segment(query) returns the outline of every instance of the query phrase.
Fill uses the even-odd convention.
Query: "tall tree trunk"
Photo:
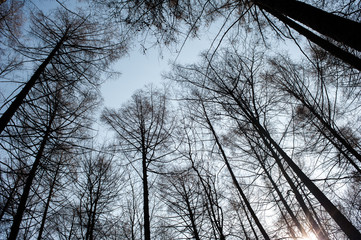
[[[323,225],[322,224],[320,219],[314,207],[309,198],[309,195],[305,193],[304,189],[301,187],[300,188],[300,189],[308,204],[309,207],[310,205],[310,210],[312,211],[315,218],[315,220],[318,224],[320,226],[320,230],[324,232],[325,233],[327,232]],[[299,186],[301,186],[301,185],[297,178],[295,178],[296,184]]]
[[[101,186],[103,183],[101,177],[102,176],[99,176],[99,180],[97,184],[98,184],[96,193],[96,197],[95,199],[93,211],[91,215],[92,216],[91,221],[89,237],[89,240],[93,240],[94,238],[94,231],[97,214],[98,203],[100,198],[100,190]]]
[[[69,232],[69,236],[68,236],[67,240],[69,240],[73,239],[73,235],[72,237],[73,233],[74,225],[76,213],[74,209],[73,211],[71,225]]]
[[[279,13],[274,11],[271,9],[264,9],[267,11],[277,18],[281,21],[288,26],[292,28],[311,41],[330,53],[331,54],[340,59],[351,66],[361,71],[361,59],[358,57],[346,51],[327,40],[317,35],[291,19]]]
[[[87,217],[87,222],[85,226],[85,240],[90,240],[91,222],[91,221],[93,214],[93,192],[94,186],[92,182],[88,182],[89,185],[90,183],[89,202],[89,206],[86,206],[85,209],[88,219]],[[88,177],[88,181],[91,181],[89,175]],[[89,207],[89,209],[86,208]]]
[[[246,216],[247,220],[250,225],[250,227],[252,231],[254,236],[253,235],[254,239],[256,240],[259,240],[258,234],[259,235],[256,231],[256,230],[253,225],[254,225],[251,220],[250,218],[247,210],[246,207],[242,201],[240,201],[240,206],[241,204],[242,209],[244,212]],[[252,239],[253,239],[253,238],[249,238]]]
[[[351,239],[361,239],[361,234],[356,228],[337,208],[322,192],[304,173],[298,166],[279,145],[271,136],[267,130],[262,126],[258,120],[248,108],[247,110],[247,102],[234,95],[234,94],[231,90],[229,93],[245,115],[260,135],[261,137],[265,139],[265,144],[269,144],[275,148],[275,149],[285,161],[289,165],[296,175],[305,185],[309,190],[316,198],[333,219],[339,226],[344,233]],[[271,147],[270,150],[274,148]]]
[[[241,226],[244,236],[246,240],[250,240],[251,239],[248,235],[247,231],[243,222],[243,218],[240,215],[238,209],[236,209],[236,213],[238,218],[239,223]],[[250,223],[249,218],[247,213],[246,216],[246,217],[249,223]],[[242,209],[245,210],[245,209],[242,203]],[[255,233],[254,229],[252,229],[254,234],[255,234]],[[258,240],[257,236],[255,239]],[[245,212],[246,214],[246,211]],[[252,228],[252,225],[251,226]]]
[[[301,194],[297,188],[295,184],[287,172],[282,163],[281,160],[274,150],[269,142],[263,137],[265,136],[261,136],[262,139],[265,144],[271,153],[277,164],[279,169],[280,169],[282,174],[285,178],[292,190],[292,191],[295,195],[297,201],[300,205],[302,209],[305,214],[307,219],[310,223],[318,239],[322,240],[326,240],[330,239],[326,236],[326,234],[322,232],[322,229],[313,218],[312,213],[309,209],[304,200]]]
[[[209,118],[206,111],[205,107],[202,102],[202,104],[203,112],[209,128],[211,131],[217,145],[217,146],[221,153],[222,157],[231,176],[233,182],[236,188],[241,196],[244,203],[246,204],[247,208],[251,215],[257,226],[261,232],[264,239],[269,240],[270,238],[260,222],[257,216],[254,211],[242,189],[239,184],[237,179],[228,160],[228,158],[225,153],[217,135]]]
[[[143,198],[144,224],[144,239],[147,240],[151,240],[150,225],[149,200],[148,179],[147,173],[148,175],[147,167],[148,169],[147,162],[147,156],[145,144],[145,134],[143,130],[142,131],[142,169],[143,177],[142,182],[143,180]]]
[[[8,240],[16,240],[17,236],[19,232],[20,226],[26,206],[26,202],[27,202],[31,187],[41,160],[42,159],[44,150],[51,132],[51,126],[55,118],[57,107],[55,107],[50,117],[49,122],[42,140],[38,151],[27,178],[26,181],[23,192],[21,196],[20,202],[13,220],[13,222]]]
[[[249,144],[250,145],[252,150],[256,156],[256,157],[267,177],[271,183],[272,187],[276,192],[283,205],[290,216],[292,220],[303,236],[307,236],[307,234],[306,232],[291,209],[285,198],[283,196],[277,185],[274,181],[271,175],[267,169],[265,165],[265,162],[262,161],[261,156],[259,156],[255,148],[251,143],[250,140],[248,140]]]
[[[218,220],[217,215],[214,210],[213,206],[219,207],[218,206],[212,195],[212,190],[210,184],[204,180],[198,169],[195,167],[192,159],[192,168],[196,173],[200,181],[202,186],[208,202],[205,204],[211,223],[215,238],[220,238],[218,239],[222,240],[226,239],[223,233],[223,228],[221,224]],[[218,232],[219,237],[217,235]]]
[[[299,1],[293,0],[253,0],[254,3],[261,8],[265,9],[266,11],[270,10],[271,15],[275,12],[293,19],[305,25],[322,34],[346,45],[356,50],[361,51],[361,24],[357,22],[326,12],[320,9]]]
[[[32,76],[19,93],[9,107],[0,118],[0,135],[2,132],[8,124],[15,113],[23,102],[30,91],[36,83],[39,78],[43,72],[44,72],[47,66],[62,46],[67,37],[68,31],[69,30],[66,30],[63,36],[60,40],[56,45],[48,56],[37,69]]]
[[[192,210],[188,195],[186,193],[185,200],[186,204],[189,215],[189,217],[191,224],[191,228],[192,234],[195,240],[200,240],[200,239],[196,223],[194,214]],[[182,185],[184,192],[186,192],[184,185]]]
[[[271,192],[271,196],[272,195],[277,206],[280,212],[280,214],[283,220],[286,225],[289,232],[290,232],[291,238],[292,239],[297,239],[298,237],[296,235],[294,230],[283,211],[283,210],[280,203],[277,199],[273,192]]]
[[[57,166],[57,167],[52,183],[51,183],[49,192],[43,214],[41,224],[38,235],[37,240],[41,240],[44,229],[47,216],[49,206],[50,206],[51,199],[53,195],[53,193],[57,179],[58,173],[59,173],[60,165],[59,163]]]

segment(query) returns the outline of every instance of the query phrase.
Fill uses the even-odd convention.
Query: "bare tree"
[[[164,92],[152,88],[147,89],[136,92],[130,101],[117,111],[107,109],[103,112],[102,119],[115,132],[120,144],[120,148],[131,164],[136,164],[139,160],[141,163],[141,167],[135,167],[135,168],[142,180],[143,192],[144,237],[147,240],[151,239],[149,200],[149,186],[148,173],[154,171],[151,167],[162,164],[162,160],[164,160],[170,152],[169,148],[170,144],[170,138],[172,133],[174,121],[168,106],[168,99]]]
[[[268,120],[264,111],[260,104],[264,101],[273,102],[266,98],[259,98],[257,94],[258,91],[256,79],[257,73],[261,62],[256,62],[257,55],[252,55],[248,58],[239,55],[228,51],[220,57],[220,61],[215,61],[216,56],[212,56],[213,61],[211,63],[209,57],[205,56],[206,63],[204,67],[194,65],[183,68],[178,66],[178,71],[175,76],[176,80],[190,84],[205,92],[205,101],[214,101],[226,111],[233,118],[246,124],[257,133],[259,137],[271,153],[278,166],[284,165],[283,161],[289,166],[292,171],[315,197],[333,219],[350,238],[356,238],[360,236],[360,233],[320,189],[310,179],[272,136],[266,124]]]
[[[122,179],[123,179],[122,172],[116,166],[113,157],[105,153],[106,148],[102,148],[100,152],[90,151],[86,150],[78,156],[80,162],[77,179],[74,183],[74,187],[72,190],[75,196],[73,200],[75,202],[72,206],[75,213],[74,226],[72,230],[74,237],[88,240],[99,239],[106,239],[111,238],[114,233],[117,226],[114,221],[116,220],[116,211],[120,194]]]
[[[162,180],[160,183],[160,189],[161,195],[164,200],[171,215],[166,215],[165,218],[167,219],[171,218],[173,221],[168,223],[169,226],[176,229],[180,234],[186,236],[184,237],[190,236],[194,239],[199,240],[204,236],[203,232],[204,230],[202,224],[204,217],[204,210],[200,183],[197,179],[196,174],[189,169],[183,170],[177,170],[170,170],[171,174],[162,176]],[[177,218],[176,220],[172,218],[173,212]]]
[[[215,130],[211,121],[209,117],[206,109],[203,102],[200,102],[203,111],[203,115],[207,124],[208,124],[208,127],[212,134],[214,138],[214,140],[226,165],[230,175],[231,175],[232,181],[239,193],[242,199],[242,201],[246,206],[252,217],[252,218],[259,229],[264,239],[270,239],[269,235],[268,235],[252,207],[247,197],[241,187],[239,183],[231,166],[225,151]]]
[[[342,92],[337,85],[333,86],[327,83],[329,78],[334,78],[334,76],[328,74],[326,69],[321,64],[323,63],[317,63],[317,58],[315,61],[318,67],[313,71],[314,66],[308,66],[312,69],[308,70],[306,64],[300,65],[295,64],[289,59],[280,58],[271,60],[272,70],[265,75],[266,81],[273,83],[275,88],[281,91],[296,100],[299,104],[296,109],[295,113],[297,120],[311,125],[315,132],[318,132],[326,139],[342,154],[345,159],[356,171],[361,172],[359,165],[361,160],[361,156],[359,152],[360,148],[354,133],[350,132],[346,133],[345,127],[339,127],[336,121],[341,122],[336,118],[340,118],[343,114],[347,115],[347,102],[353,102],[357,99],[348,99],[342,96]],[[314,71],[317,75],[312,77]],[[342,102],[342,107],[337,105]]]
[[[90,120],[88,117],[87,112],[91,110],[97,105],[96,100],[97,95],[93,90],[89,89],[84,92],[74,91],[74,89],[64,87],[63,82],[55,82],[45,81],[36,85],[32,90],[30,94],[31,101],[27,104],[22,105],[16,115],[16,119],[14,119],[15,126],[8,127],[5,131],[7,135],[2,138],[2,142],[3,150],[8,152],[9,156],[14,156],[16,161],[25,166],[24,171],[25,176],[24,185],[21,191],[21,197],[16,208],[16,213],[13,220],[9,239],[16,239],[29,201],[29,197],[32,193],[38,195],[35,179],[48,171],[56,171],[56,168],[52,169],[50,164],[53,159],[54,154],[61,151],[66,152],[77,146],[76,141],[80,142],[87,137],[84,131],[90,126]],[[1,171],[12,171],[5,164]],[[16,149],[19,155],[15,155],[12,149]],[[15,172],[16,175],[22,172]]]
[[[0,121],[0,134],[11,121],[12,117],[27,97],[30,91],[43,75],[48,76],[42,79],[49,80],[49,67],[52,69],[50,75],[58,79],[67,80],[69,85],[78,85],[89,83],[97,85],[99,81],[98,75],[107,68],[110,62],[116,59],[123,53],[124,47],[124,43],[120,38],[115,42],[111,36],[113,32],[109,26],[104,26],[89,16],[85,16],[64,10],[58,10],[54,16],[48,17],[42,13],[38,13],[32,17],[32,32],[34,36],[42,45],[41,47],[36,46],[32,47],[24,45],[18,49],[30,60],[40,62],[40,64],[7,109],[2,115]]]

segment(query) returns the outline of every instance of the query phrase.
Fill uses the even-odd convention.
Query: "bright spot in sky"
[[[299,239],[301,240],[318,240],[316,236],[312,233],[308,233],[308,237],[303,237]]]

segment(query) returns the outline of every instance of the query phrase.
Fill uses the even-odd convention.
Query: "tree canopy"
[[[216,0],[140,0],[133,1],[119,0],[57,1],[47,7],[43,1],[6,0],[0,2],[0,89],[1,93],[0,146],[0,239],[68,239],[120,239],[124,240],[213,239],[229,240],[246,239],[353,239],[361,239],[361,93],[361,6],[359,1],[345,0],[322,1],[318,0]],[[119,61],[136,49],[155,47],[169,52],[172,69],[163,75],[163,85],[149,84],[136,91],[128,101],[122,103],[117,95],[118,106],[110,108],[102,103],[102,83],[111,78],[121,82],[124,88],[133,80],[118,75]],[[186,43],[192,43],[192,38],[209,39],[203,49],[191,49],[199,54],[199,62],[191,59],[181,64],[176,62]],[[142,72],[144,67],[138,63],[135,70]],[[146,81],[154,80],[143,74]]]

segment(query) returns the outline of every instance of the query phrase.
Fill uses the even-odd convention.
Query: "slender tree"
[[[174,213],[178,218],[175,223],[170,225],[175,228],[181,233],[186,236],[185,229],[193,239],[200,240],[203,235],[202,231],[204,231],[202,225],[204,208],[202,204],[200,184],[194,174],[190,169],[183,170],[174,170],[170,170],[171,174],[163,176],[160,186],[161,195],[170,212]],[[169,218],[168,214],[165,218]]]
[[[52,169],[51,166],[52,156],[62,151],[66,152],[75,147],[77,140],[79,144],[86,136],[85,129],[89,127],[89,119],[87,113],[97,105],[96,98],[96,94],[94,90],[88,89],[82,92],[66,87],[66,83],[60,81],[56,82],[42,81],[33,88],[30,94],[31,102],[27,104],[22,105],[16,115],[17,119],[14,119],[15,126],[7,128],[6,132],[8,137],[2,139],[6,151],[11,155],[14,154],[10,150],[14,147],[28,161],[25,162],[26,170],[26,177],[24,185],[12,224],[9,239],[16,239],[19,232],[22,221],[32,189],[37,189],[35,180],[38,176],[41,180],[41,174],[51,170],[56,171],[56,168]],[[18,161],[25,161],[21,157]]]
[[[141,162],[139,174],[142,180],[143,192],[144,236],[144,239],[151,240],[150,214],[149,203],[149,181],[148,174],[152,171],[150,167],[159,164],[169,154],[168,150],[173,127],[173,120],[168,107],[168,100],[165,94],[158,90],[151,88],[147,90],[138,91],[127,104],[117,111],[106,109],[103,113],[102,118],[105,123],[110,126],[115,133],[120,142],[120,146],[123,152],[132,164],[138,160]]]
[[[344,157],[356,171],[361,172],[359,165],[361,158],[358,144],[352,136],[352,133],[345,135],[337,124],[336,113],[338,110],[337,104],[341,98],[338,87],[333,87],[327,84],[327,79],[334,76],[327,76],[326,70],[318,62],[317,77],[308,76],[310,71],[305,70],[303,66],[293,64],[290,59],[281,59],[271,61],[273,68],[266,76],[267,80],[274,84],[274,87],[293,98],[300,104],[296,111],[297,117],[301,120],[310,121],[316,131],[323,135]],[[354,99],[348,100],[347,98],[342,101],[354,101]],[[343,103],[344,112],[347,110]],[[316,93],[313,89],[317,89]]]
[[[267,120],[261,120],[261,113],[258,107],[258,102],[263,100],[256,97],[255,70],[259,65],[254,63],[255,55],[250,60],[250,65],[246,64],[247,60],[239,60],[240,56],[228,52],[223,61],[225,65],[221,63],[209,62],[209,58],[205,57],[205,61],[208,61],[205,67],[191,66],[187,67],[185,72],[182,73],[182,67],[178,68],[178,80],[191,84],[207,92],[209,98],[213,98],[228,112],[234,114],[238,118],[242,117],[244,121],[248,122],[257,133],[269,150],[283,159],[295,174],[315,197],[324,208],[345,233],[348,237],[356,239],[360,236],[359,232],[341,212],[309,178],[271,135],[267,128],[262,122]],[[284,164],[279,162],[280,158],[274,158],[279,165]]]
[[[73,209],[76,213],[73,233],[76,237],[88,240],[99,239],[106,239],[111,237],[114,232],[114,227],[116,227],[113,222],[120,194],[122,175],[122,171],[117,170],[114,160],[112,156],[105,154],[105,147],[100,152],[96,152],[95,149],[91,151],[86,150],[81,154],[78,155],[80,164],[77,179],[74,183],[75,204]]]
[[[30,60],[40,62],[33,74],[20,91],[0,118],[0,133],[4,130],[17,110],[27,97],[30,91],[39,80],[41,76],[49,74],[49,65],[52,70],[52,75],[59,79],[67,79],[69,85],[80,84],[89,82],[96,85],[99,83],[98,74],[106,69],[111,61],[118,58],[122,53],[124,48],[124,44],[122,40],[117,40],[119,43],[113,41],[109,34],[113,33],[111,29],[102,25],[89,17],[77,14],[64,10],[58,10],[54,16],[49,17],[42,13],[38,13],[32,17],[32,32],[37,39],[42,43],[42,47],[35,47],[23,46],[18,50]],[[47,81],[51,77],[46,77],[42,79]],[[75,76],[69,81],[69,75]]]

